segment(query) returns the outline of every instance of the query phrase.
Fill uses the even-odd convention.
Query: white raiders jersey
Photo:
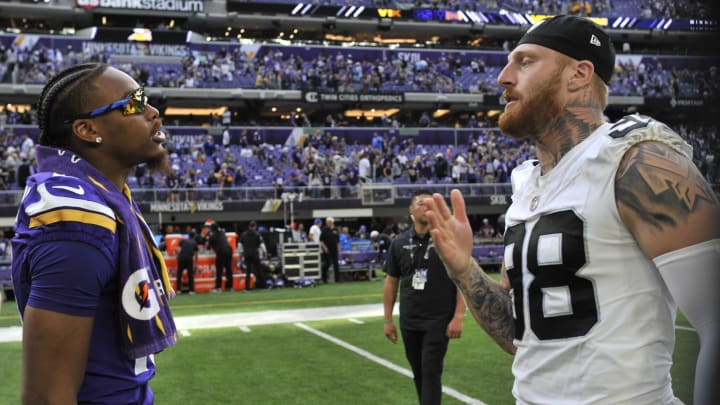
[[[517,349],[513,365],[514,383],[513,394],[519,404],[616,404],[651,405],[680,403],[672,393],[670,372],[675,340],[674,330],[675,304],[652,260],[645,256],[621,220],[616,206],[614,185],[617,168],[624,154],[632,145],[649,140],[664,142],[687,156],[692,156],[690,146],[664,124],[644,116],[634,115],[623,118],[615,124],[605,123],[585,140],[571,149],[551,172],[542,176],[536,161],[525,162],[512,172],[512,203],[506,215],[505,264],[511,283],[516,333],[514,343]]]

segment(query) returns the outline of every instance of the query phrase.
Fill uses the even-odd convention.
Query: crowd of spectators
[[[335,199],[358,196],[358,185],[365,183],[402,184],[437,183],[443,184],[506,183],[509,179],[509,173],[519,163],[534,156],[534,150],[530,145],[499,136],[494,131],[480,132],[463,145],[416,145],[412,139],[401,140],[376,132],[370,145],[351,144],[327,131],[314,131],[301,146],[293,147],[253,143],[246,135],[241,136],[239,143],[223,147],[215,142],[213,136],[195,137],[193,141],[174,144],[171,155],[172,173],[161,179],[143,173],[131,179],[131,187],[152,187],[185,189],[185,193],[178,196],[168,192],[168,200],[175,201],[195,198],[194,189],[206,187],[227,189],[219,194],[228,199],[234,198],[231,188],[242,186],[273,188],[275,198],[279,198],[283,192],[301,193],[307,198]]]
[[[398,137],[378,128],[367,145],[334,134],[332,128],[311,131],[299,147],[267,144],[254,132],[243,130],[233,137],[205,135],[181,137],[170,145],[170,171],[166,173],[151,173],[141,164],[130,176],[129,185],[134,188],[164,190],[163,197],[171,202],[201,199],[196,189],[212,188],[221,190],[214,196],[228,199],[241,198],[235,191],[239,187],[260,187],[271,191],[269,195],[279,199],[283,191],[303,194],[305,198],[337,198],[358,197],[359,185],[366,183],[402,185],[409,184],[506,184],[513,168],[524,161],[536,157],[534,147],[528,143],[504,137],[495,129],[478,129],[456,145],[416,144],[412,137]],[[17,136],[7,127],[1,132],[0,189],[23,189],[26,180],[35,170],[33,139],[26,134]],[[716,127],[685,125],[674,127],[694,147],[695,161],[712,185],[720,181],[720,175],[715,158],[720,152]]]
[[[618,16],[614,11],[610,0],[572,0],[568,1],[556,0],[536,0],[532,1],[526,0],[497,0],[498,6],[515,12],[535,14],[570,14],[586,16]],[[626,3],[626,1],[616,1],[616,3]]]
[[[642,0],[630,2],[638,8],[639,14],[642,18],[669,18],[676,19],[680,18],[695,19],[718,17],[713,15],[709,7],[710,2],[699,0],[678,1],[664,0]]]
[[[536,158],[534,148],[531,144],[504,137],[494,130],[479,130],[458,145],[418,145],[410,138],[401,139],[379,131],[374,133],[370,144],[347,143],[345,138],[334,135],[331,129],[313,131],[299,147],[264,144],[244,131],[237,144],[223,145],[217,144],[212,136],[194,138],[194,142],[175,145],[170,157],[180,184],[186,188],[209,187],[229,188],[242,186],[273,187],[278,198],[282,192],[304,193],[307,198],[341,198],[358,196],[358,185],[365,183],[396,184],[496,184],[509,182],[509,176],[514,167],[526,160]],[[715,157],[719,153],[716,127],[679,125],[676,130],[693,146],[696,163],[712,185],[720,179]],[[167,187],[167,175],[165,181],[144,182],[140,179],[135,179],[137,187]]]
[[[370,52],[358,57],[350,49],[291,46],[262,48],[256,55],[238,46],[228,46],[218,50],[190,51],[176,63],[147,61],[137,58],[132,62],[119,62],[117,66],[150,87],[184,88],[239,88],[352,92],[411,92],[500,94],[501,90],[495,80],[502,66],[502,58],[484,57],[482,53],[468,57],[466,52],[455,50],[417,54],[422,56],[409,60],[406,54],[399,52]],[[647,56],[640,58],[618,58],[617,71],[610,84],[610,94],[617,96],[711,98],[719,96],[716,59],[707,59],[688,67],[671,57]],[[113,62],[113,55],[103,52],[89,53],[76,51],[72,46],[64,50],[39,43],[32,47],[20,47],[13,44],[0,46],[0,76],[3,83],[26,84],[42,84],[57,71],[83,61],[102,61]]]
[[[693,160],[704,175],[709,183],[714,185],[720,182],[720,167],[717,160],[720,156],[720,137],[717,132],[717,128],[700,127],[687,124],[680,124],[673,128],[693,147]]]
[[[132,186],[172,189],[167,198],[171,201],[197,198],[192,189],[207,187],[230,188],[247,185],[273,187],[277,196],[284,191],[303,190],[313,198],[338,198],[356,195],[356,186],[365,182],[403,184],[428,182],[443,183],[506,183],[513,168],[524,160],[535,156],[530,145],[502,138],[491,131],[482,131],[457,145],[417,145],[411,140],[376,135],[368,146],[349,142],[328,130],[311,132],[302,148],[267,144],[254,133],[245,132],[239,136],[239,142],[230,142],[230,137],[195,137],[195,142],[174,144],[172,152],[172,171],[167,174],[150,173],[141,165],[134,173]],[[231,44],[199,50],[188,47],[186,55],[177,58],[177,63],[143,61],[142,56],[116,65],[150,87],[186,88],[201,87],[339,91],[349,93],[366,92],[501,93],[495,81],[503,58],[468,57],[462,50],[419,53],[413,59],[400,52],[369,52],[354,54],[353,49],[304,46],[262,46],[254,52]],[[716,59],[696,60],[686,67],[679,58],[656,56],[619,57],[609,95],[704,99],[716,99],[720,93]],[[42,84],[57,71],[85,61],[113,62],[114,55],[105,51],[91,52],[82,47],[53,48],[40,41],[29,47],[19,46],[17,41],[0,43],[0,78],[3,83]],[[0,107],[0,144],[3,150],[0,165],[0,188],[23,188],[23,181],[34,171],[32,138],[8,129],[17,124],[33,125],[37,122],[33,111]],[[677,129],[695,148],[695,161],[712,184],[718,182],[716,127],[682,126]],[[500,1],[488,0],[474,3],[492,8],[503,7],[527,11],[588,13],[587,6],[595,13],[613,6],[606,0],[576,2],[512,0]],[[679,12],[682,8],[666,0],[634,2],[640,10],[651,9],[652,15]],[[425,127],[432,124],[429,114],[422,114],[418,121],[399,123],[397,117],[383,117],[379,125],[395,129],[402,125]],[[341,116],[328,115],[323,125],[330,128],[352,125]],[[309,118],[303,113],[291,114],[291,125],[310,127]],[[230,115],[213,117],[213,125],[229,125]],[[482,126],[471,113],[465,127],[476,128]],[[448,5],[463,5],[462,0],[447,0]]]
[[[624,61],[619,61],[616,67],[616,71],[610,86],[610,94],[620,96],[641,96],[658,98],[662,97],[704,99],[714,99],[720,96],[720,81],[718,77],[717,66],[713,65],[704,70],[696,70],[675,66],[666,69],[660,60],[652,59],[638,63],[629,58]]]
[[[0,130],[0,148],[1,152],[0,165],[0,190],[15,189],[24,189],[28,178],[31,175],[36,172],[35,151],[35,144],[32,138],[26,134],[19,136],[14,136],[11,132],[4,130]]]
[[[495,1],[483,1],[488,10],[496,10],[500,8],[522,13],[541,14],[570,14],[597,17],[638,17],[647,19],[656,18],[708,18],[712,15],[708,7],[709,2],[698,0],[685,1],[659,0],[577,0],[499,0]]]

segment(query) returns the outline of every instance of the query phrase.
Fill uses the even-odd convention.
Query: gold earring
[[[101,138],[103,137],[99,137],[99,136],[95,138],[95,143],[97,144],[101,144],[103,139]]]

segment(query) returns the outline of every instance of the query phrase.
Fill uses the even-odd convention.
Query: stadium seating
[[[119,67],[135,77],[144,77],[148,86],[168,87],[229,89],[233,88],[365,92],[391,92],[471,93],[500,94],[496,79],[505,62],[506,52],[497,51],[388,49],[355,47],[297,46],[267,44],[253,47],[237,44],[189,44],[184,57],[164,58],[162,62],[150,57],[132,56],[131,62],[119,55],[89,54],[84,59],[120,59]],[[718,83],[707,79],[717,67],[718,59],[710,57],[685,57],[650,55],[619,55],[616,73],[610,85],[610,95],[655,97],[708,98],[718,96]],[[83,40],[51,36],[39,36],[29,43],[17,47],[14,35],[0,35],[0,42],[16,59],[32,61],[8,71],[7,64],[0,63],[0,74],[5,82],[24,84],[42,84],[54,72],[81,61],[77,54],[83,47]]]
[[[197,174],[197,183],[191,193],[181,193],[180,200],[265,200],[271,198],[280,198],[273,184],[274,169],[278,167],[283,178],[289,179],[292,168],[291,153],[301,153],[301,148],[287,144],[292,128],[287,127],[231,128],[233,144],[229,149],[232,160],[243,167],[247,180],[240,188],[222,189],[218,186],[207,186],[207,177],[219,167],[221,160],[219,153],[203,161],[198,161],[198,156],[205,156],[203,152],[193,152],[208,136],[206,127],[175,127],[169,126],[168,131],[173,134],[173,150],[170,163],[180,176],[181,189],[185,188],[188,171]],[[347,146],[345,150],[348,160],[342,165],[356,170],[358,153],[362,150],[371,150],[370,140],[375,132],[383,134],[385,138],[396,137],[400,146],[393,151],[405,150],[409,163],[416,158],[432,167],[439,155],[451,164],[456,156],[462,155],[469,160],[470,169],[481,170],[481,165],[471,152],[477,147],[490,148],[487,153],[493,153],[498,162],[511,167],[533,156],[525,153],[517,140],[502,136],[497,129],[418,128],[415,135],[401,135],[388,128],[347,128],[326,129],[344,141]],[[448,177],[438,178],[431,168],[429,178],[421,176],[414,184],[402,168],[400,175],[391,181],[396,186],[395,198],[406,198],[419,186],[426,186],[443,193],[451,186],[461,188],[465,195],[474,196],[504,194],[509,194],[509,185],[501,182],[500,177],[494,177],[493,184],[483,184],[484,178],[476,178],[477,184],[456,184]],[[696,162],[712,183],[717,181],[716,167],[713,157],[718,153],[716,130],[712,127],[680,125],[675,128],[694,148]],[[142,185],[132,173],[127,183],[136,191],[134,197],[140,201],[165,201],[169,195],[168,190],[163,189],[163,176],[155,173],[150,185],[145,178]],[[277,143],[264,144],[273,165],[261,159],[257,152],[247,157],[240,156],[239,139],[245,129],[259,132],[263,138]],[[331,166],[331,172],[336,179],[342,167],[331,163],[334,149],[327,149],[323,144],[314,144],[320,157],[317,161],[319,168],[326,164]],[[36,140],[38,131],[33,125],[13,125],[8,127],[15,133],[26,133]],[[286,191],[295,190],[303,193],[308,198],[320,198],[323,194],[318,195],[311,187],[293,187],[286,182]],[[0,203],[17,204],[17,193],[0,194]],[[15,181],[5,185],[12,190],[19,190]],[[214,145],[220,142],[220,135],[211,135]],[[6,137],[6,142],[17,142],[17,137]],[[304,183],[308,183],[310,173],[304,173]],[[308,142],[312,145],[317,139],[311,135]],[[413,141],[415,148],[411,152],[409,140]],[[462,142],[451,149],[456,139]],[[6,167],[7,171],[14,172],[14,167]],[[376,177],[375,182],[382,183],[382,179]],[[6,165],[9,157],[4,155]],[[230,164],[233,172],[235,164]]]

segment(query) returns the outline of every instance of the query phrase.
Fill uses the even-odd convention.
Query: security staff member
[[[242,252],[245,269],[245,291],[249,291],[252,289],[251,276],[253,273],[258,281],[261,274],[260,273],[260,259],[259,250],[263,242],[261,235],[257,230],[257,225],[254,220],[250,221],[248,229],[241,234],[240,239],[240,244],[243,250]]]
[[[194,279],[195,263],[198,257],[198,245],[196,240],[194,231],[190,231],[187,238],[182,240],[179,244],[179,252],[177,256],[177,279],[176,288],[178,293],[182,293],[182,275],[184,270],[187,270],[188,274],[188,280],[189,294],[194,294]]]
[[[384,334],[394,344],[397,340],[397,331],[393,321],[392,314],[399,286],[400,286],[400,325],[406,356],[412,368],[416,389],[421,405],[441,404],[442,386],[441,379],[444,359],[450,338],[460,338],[462,332],[465,304],[460,293],[448,276],[442,262],[435,252],[429,231],[430,225],[426,218],[424,200],[433,198],[428,190],[418,190],[412,196],[409,211],[413,223],[411,228],[397,236],[391,243],[384,269],[387,275],[384,286]]]
[[[214,292],[222,292],[222,278],[224,273],[226,277],[226,282],[225,291],[232,291],[233,278],[232,269],[232,249],[227,239],[224,229],[220,228],[218,224],[213,220],[209,220],[204,224],[209,230],[206,246],[215,251],[216,259],[216,280]]]
[[[339,283],[339,253],[340,249],[339,238],[340,238],[338,230],[335,226],[334,217],[327,217],[325,222],[326,226],[322,229],[320,237],[320,242],[323,254],[322,255],[322,262],[321,275],[324,283],[328,283],[328,274],[330,266],[332,266],[334,271],[334,281]]]

